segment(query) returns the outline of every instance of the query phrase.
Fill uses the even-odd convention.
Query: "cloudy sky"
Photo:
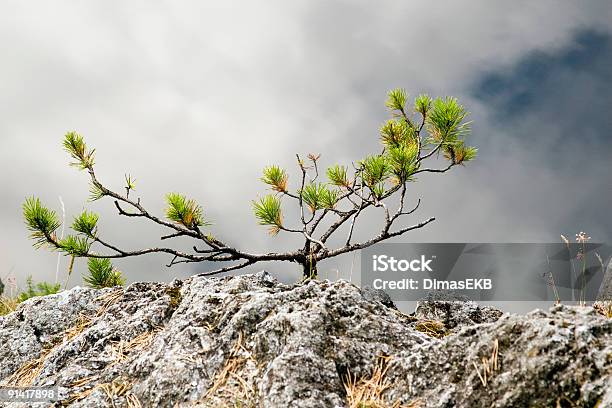
[[[168,1],[28,2],[6,0],[0,3],[0,151],[2,198],[0,205],[0,279],[14,273],[22,284],[28,274],[36,280],[54,280],[57,255],[32,248],[21,217],[21,204],[26,196],[37,195],[61,214],[60,196],[64,200],[68,221],[86,206],[102,214],[101,234],[126,248],[139,248],[156,242],[163,231],[156,227],[117,215],[111,201],[89,204],[87,176],[70,167],[60,141],[67,130],[78,130],[97,151],[97,173],[104,183],[120,190],[125,172],[137,179],[137,194],[152,212],[162,214],[164,193],[182,191],[202,202],[215,235],[251,252],[291,248],[298,243],[282,236],[270,238],[251,216],[250,200],[266,192],[258,180],[262,167],[275,162],[290,169],[295,183],[294,153],[321,152],[321,164],[348,163],[378,150],[378,127],[387,117],[384,107],[385,92],[394,87],[404,87],[413,95],[426,91],[434,96],[455,95],[467,106],[474,124],[470,142],[479,148],[479,160],[446,174],[423,177],[411,187],[410,200],[424,199],[412,222],[436,216],[436,222],[397,241],[409,242],[556,242],[561,234],[571,235],[583,229],[599,242],[612,240],[610,161],[612,157],[611,81],[612,77],[612,9],[608,1],[470,1],[408,2],[328,1],[172,2]],[[209,265],[165,267],[166,255],[116,262],[130,280],[169,280],[209,269]],[[347,277],[359,262],[351,255],[319,265],[323,275]],[[301,273],[296,265],[261,265],[290,282]],[[357,232],[362,239],[378,229],[379,214],[371,214]],[[85,265],[78,262],[71,284],[78,284]],[[61,277],[65,274],[67,259],[61,259]]]

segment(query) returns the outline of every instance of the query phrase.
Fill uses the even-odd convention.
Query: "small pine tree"
[[[1,279],[0,280],[0,296],[2,296],[3,295],[5,286]]]
[[[91,287],[98,289],[117,286],[122,286],[126,283],[120,271],[114,268],[109,258],[88,258],[88,274],[83,277],[84,282]]]
[[[178,237],[190,237],[206,248],[193,247],[193,251],[182,251],[166,246],[134,250],[122,249],[102,238],[98,229],[98,215],[85,211],[75,218],[71,228],[76,232],[61,239],[56,234],[60,224],[56,213],[42,205],[38,197],[27,198],[23,206],[24,219],[36,247],[47,246],[73,257],[90,257],[90,275],[86,278],[96,285],[108,278],[122,280],[111,273],[112,265],[100,260],[131,257],[154,253],[166,253],[173,257],[168,266],[184,263],[205,262],[230,264],[199,275],[212,275],[249,266],[261,262],[282,261],[300,264],[306,278],[317,276],[317,266],[320,261],[358,250],[423,227],[436,219],[431,217],[413,225],[392,228],[419,208],[420,198],[409,211],[405,205],[408,194],[408,184],[424,173],[444,173],[456,166],[465,164],[475,158],[477,149],[465,144],[465,138],[470,132],[470,122],[466,121],[468,113],[456,99],[450,97],[433,99],[427,95],[418,95],[408,107],[408,96],[402,88],[389,91],[386,103],[392,116],[380,129],[381,151],[354,162],[351,166],[335,164],[326,170],[327,181],[321,180],[318,154],[310,154],[303,158],[296,154],[298,171],[297,186],[290,188],[288,171],[275,165],[264,167],[262,179],[272,192],[252,202],[253,211],[258,223],[267,227],[270,234],[276,235],[282,232],[302,236],[304,245],[293,251],[284,252],[254,253],[236,248],[217,236],[202,230],[212,225],[204,217],[203,208],[194,200],[176,192],[167,195],[166,219],[157,216],[143,206],[140,199],[130,198],[130,192],[136,190],[134,181],[129,174],[125,176],[125,195],[111,190],[99,180],[95,172],[95,150],[88,148],[82,136],[75,132],[65,134],[63,146],[73,159],[72,165],[88,173],[90,180],[90,199],[94,201],[110,197],[121,216],[143,218],[168,229],[170,233],[161,237],[163,241]],[[383,214],[382,227],[369,240],[353,243],[353,231],[363,212],[377,210]],[[283,208],[286,200],[294,202],[300,212],[293,226],[285,220]],[[347,236],[337,248],[329,247],[330,237],[338,235],[344,226]],[[440,167],[427,167],[425,163],[440,157],[447,163]],[[393,211],[389,200],[395,196],[400,205]]]

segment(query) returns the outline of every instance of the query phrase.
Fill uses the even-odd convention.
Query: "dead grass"
[[[478,364],[472,362],[478,376],[483,386],[486,388],[491,377],[492,377],[493,373],[497,371],[499,367],[498,363],[499,351],[499,344],[498,339],[495,339],[493,343],[492,350],[490,358],[488,357],[482,357],[481,362],[482,372]]]
[[[17,308],[18,302],[16,298],[11,298],[3,296],[0,296],[0,316],[3,316],[12,312]]]
[[[449,332],[445,325],[441,322],[436,320],[421,320],[416,323],[415,329],[428,335],[431,337],[440,338],[447,336]]]
[[[206,406],[223,408],[227,407],[238,408],[255,407],[256,391],[245,376],[245,367],[249,360],[253,361],[248,350],[244,346],[244,335],[240,333],[224,365],[218,374],[216,375],[213,383],[201,401]]]
[[[39,357],[31,360],[22,365],[19,369],[5,380],[2,385],[22,387],[31,385],[34,380],[39,374],[42,369],[44,361],[52,350],[52,348],[46,348],[48,349],[43,349]]]
[[[43,349],[38,357],[25,363],[12,375],[2,382],[4,385],[23,386],[30,386],[42,370],[45,360],[52,351],[64,342],[71,340],[83,332],[88,328],[93,325],[96,319],[103,315],[112,304],[116,303],[123,293],[123,289],[119,289],[100,296],[96,300],[102,302],[102,306],[97,311],[94,316],[84,314],[80,314],[75,325],[69,328],[64,332],[63,341]]]
[[[347,402],[349,408],[418,408],[422,406],[422,402],[419,399],[403,405],[398,401],[390,403],[385,399],[383,395],[390,386],[389,382],[385,377],[392,357],[384,356],[380,356],[377,361],[371,376],[368,378],[357,379],[349,373],[344,380],[344,386],[346,394]]]
[[[612,301],[598,301],[593,304],[593,308],[594,308],[596,312],[608,318],[612,318]]]
[[[125,398],[126,406],[129,408],[143,408],[138,398],[131,392],[134,382],[125,379],[121,377],[117,377],[113,381],[106,383],[101,383],[83,391],[70,395],[70,397],[61,403],[65,406],[84,399],[88,397],[97,390],[103,391],[106,395],[110,403],[110,406],[115,407],[115,399],[123,397]],[[82,386],[86,385],[97,379],[96,377],[87,377],[71,384],[71,387]]]
[[[152,342],[156,335],[161,329],[158,328],[151,331],[143,333],[128,341],[122,340],[111,343],[111,349],[115,357],[113,364],[122,363],[135,351],[145,350]]]

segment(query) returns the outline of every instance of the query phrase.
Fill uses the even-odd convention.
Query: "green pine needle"
[[[94,163],[95,165],[94,158],[95,149],[87,150],[87,147],[82,136],[73,131],[66,134],[63,143],[64,148],[71,156],[76,161],[69,164],[83,170],[88,169],[92,170]]]
[[[34,247],[39,248],[49,243],[50,239],[54,236],[56,231],[60,226],[61,224],[55,212],[43,206],[38,198],[31,197],[26,199],[22,207],[23,209],[23,215],[28,229],[31,233],[30,236],[34,241]]]
[[[470,130],[470,122],[463,122],[469,113],[465,110],[463,106],[459,104],[456,98],[447,97],[434,99],[427,121],[431,133],[434,141],[439,142],[444,141],[446,145],[451,145],[457,143],[459,137],[466,135]]]
[[[415,101],[414,110],[419,113],[424,117],[426,117],[431,107],[432,103],[432,99],[429,95],[425,94],[421,94],[415,98]]]
[[[386,190],[385,188],[385,184],[382,182],[369,187],[372,192],[376,198],[380,199],[384,194]]]
[[[462,140],[461,142],[456,145],[448,147],[445,151],[445,157],[450,160],[457,164],[463,164],[474,159],[477,154],[477,148],[473,147],[465,146]]]
[[[404,110],[407,98],[407,94],[405,90],[401,88],[398,88],[393,90],[389,91],[387,100],[386,105],[389,109],[403,112]]]
[[[330,181],[333,185],[344,187],[348,187],[350,184],[347,175],[347,167],[345,166],[336,165],[327,169],[327,176]]]
[[[72,229],[89,237],[95,237],[97,230],[97,223],[99,219],[99,215],[92,212],[87,212],[85,209],[79,216],[75,217],[72,225]]]
[[[90,182],[90,190],[89,188],[90,193],[89,197],[89,201],[93,202],[98,200],[102,198],[106,195],[104,191],[97,185],[92,182],[91,184]]]
[[[128,190],[136,191],[135,179],[132,179],[131,175],[127,174],[125,174],[126,187],[124,187]]]
[[[71,235],[69,235],[62,239],[58,242],[59,248],[62,251],[70,255],[77,256],[86,256],[88,255],[91,244],[86,237]]]
[[[25,301],[31,298],[39,296],[44,296],[57,293],[61,290],[61,283],[53,284],[46,282],[41,282],[34,284],[32,276],[28,276],[26,280],[27,291],[22,292],[18,295],[17,300],[20,303]]]
[[[263,172],[263,176],[260,180],[271,186],[272,190],[280,192],[287,192],[287,186],[288,176],[285,170],[275,165],[264,168]]]
[[[117,286],[122,286],[125,284],[125,280],[120,271],[114,268],[110,259],[104,258],[88,258],[88,274],[83,277],[84,282],[89,286],[93,288],[99,289]]]
[[[282,214],[281,201],[279,197],[270,194],[263,197],[258,201],[253,201],[252,204],[254,213],[259,225],[265,225],[269,226],[269,232],[272,236],[278,234],[282,226]]]
[[[399,182],[403,182],[409,180],[411,176],[418,168],[417,160],[418,150],[418,146],[415,143],[390,147],[387,153],[387,162],[393,174],[397,178]]]
[[[385,156],[381,155],[372,155],[374,156],[369,156],[361,162],[362,166],[362,171],[361,175],[364,182],[367,186],[371,188],[377,184],[385,181],[390,176],[390,167]]]
[[[416,138],[415,129],[408,125],[405,120],[390,119],[380,129],[382,143],[387,147],[396,146],[402,144],[409,143]]]
[[[333,208],[338,200],[339,190],[330,190],[325,183],[310,183],[305,186],[303,190],[299,192],[304,202],[309,208],[312,213],[320,209],[329,208]]]
[[[340,193],[341,192],[336,189],[330,189],[326,188],[320,198],[321,206],[324,208],[329,209],[333,209],[338,201]]]
[[[166,215],[168,219],[177,223],[181,224],[190,229],[193,229],[197,227],[210,225],[210,223],[206,222],[203,217],[203,210],[201,206],[197,204],[194,200],[188,199],[183,195],[176,193],[169,193],[166,197],[168,206],[166,210]]]

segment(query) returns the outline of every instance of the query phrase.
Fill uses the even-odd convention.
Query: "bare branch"
[[[439,173],[443,173],[449,170],[454,166],[457,165],[454,163],[450,163],[446,168],[440,169],[435,169],[427,168],[418,170],[412,174],[425,173],[423,172]]]
[[[184,236],[186,235],[182,232],[179,232],[175,233],[163,236],[159,239],[164,240],[169,239],[182,236]]]
[[[214,275],[230,271],[243,268],[251,265],[257,262],[257,261],[248,260],[248,261],[243,262],[243,263],[228,267],[221,268],[213,271],[200,273],[195,276],[197,276],[201,277]]]
[[[365,248],[373,245],[384,240],[403,234],[409,231],[421,228],[435,220],[435,218],[433,217],[427,220],[413,226],[401,229],[397,231],[389,233],[382,233],[375,237],[369,240],[362,243],[348,245],[322,254],[319,260],[337,256],[341,254]]]

